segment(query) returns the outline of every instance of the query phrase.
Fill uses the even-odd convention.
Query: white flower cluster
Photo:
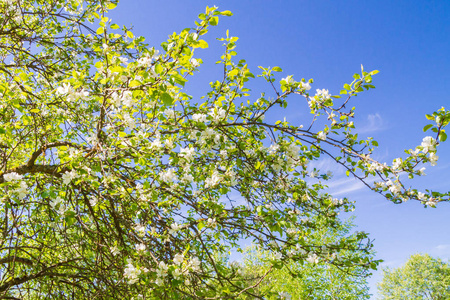
[[[3,177],[6,182],[22,180],[23,178],[23,176],[18,174],[19,173],[13,172],[5,174],[4,173]]]
[[[298,89],[299,87],[302,91],[303,90],[307,91],[311,89],[311,86],[309,82],[300,82],[298,86]]]
[[[421,145],[414,150],[410,152],[413,157],[417,156],[418,155],[420,151],[428,155],[428,159],[431,165],[434,166],[437,164],[437,161],[439,157],[436,155],[436,145],[437,143],[435,139],[430,136],[426,136],[428,137],[423,138]]]
[[[174,168],[170,168],[164,172],[163,171],[160,175],[160,179],[168,184],[169,184],[175,180],[176,179],[176,175],[175,170]]]
[[[154,59],[157,59],[159,51],[157,50],[153,50],[153,55],[146,54],[137,60],[138,67],[147,67],[145,68],[151,67],[152,63]]]
[[[68,208],[67,207],[63,202],[63,200],[61,197],[57,197],[50,202],[50,207],[51,205],[52,209],[57,210],[57,211],[61,216],[64,215]]]
[[[68,171],[65,172],[62,176],[63,181],[64,185],[68,185],[72,180],[79,177],[79,176],[75,170],[71,170],[70,172]]]
[[[212,117],[214,122],[218,122],[224,119],[226,115],[226,111],[222,108],[211,108],[209,115]]]
[[[328,90],[324,89],[320,90],[322,89],[318,89],[316,90],[316,94],[315,96],[319,97],[324,100],[332,98],[331,97],[331,95],[330,95]]]
[[[131,91],[124,91],[123,93],[119,95],[117,92],[114,92],[111,97],[112,99],[112,101],[115,107],[118,108],[122,105],[128,107],[129,107],[133,106],[134,102]]]
[[[314,253],[310,253],[306,259],[306,261],[312,264],[317,264],[319,261],[319,257]]]
[[[13,192],[17,194],[19,198],[20,199],[24,199],[28,193],[28,186],[25,181],[22,181],[23,177],[23,176],[15,172],[11,172],[9,173],[3,174],[4,181],[8,182],[15,181],[20,181],[19,183],[19,187],[16,188]]]
[[[89,93],[83,89],[79,91],[75,91],[72,86],[68,83],[63,83],[63,85],[57,88],[56,92],[57,94],[62,96],[66,96],[66,99],[71,102],[75,101],[77,99],[86,99],[89,97]]]
[[[140,273],[141,275],[141,270],[133,265],[130,259],[126,262],[128,263],[125,269],[124,270],[124,276],[127,280],[128,278],[128,284],[133,284],[138,282]]]
[[[205,181],[205,188],[208,188],[213,187],[220,183],[220,182],[222,178],[218,172],[219,171],[214,171],[211,177],[207,178]]]
[[[195,149],[193,148],[187,147],[185,148],[181,148],[180,151],[180,156],[187,160],[189,162],[191,162],[193,160],[195,153]]]
[[[188,275],[189,269],[194,272],[200,271],[200,263],[199,259],[195,257],[191,258],[191,260],[184,264],[185,259],[183,254],[175,254],[172,267],[176,267],[170,272],[175,279],[179,280],[182,275]],[[155,281],[155,284],[162,286],[165,280],[169,273],[169,269],[170,265],[166,264],[165,262],[161,261],[158,265],[156,272],[157,277]],[[186,285],[190,284],[188,277],[185,281]]]
[[[320,140],[326,140],[327,136],[325,132],[321,131],[317,134],[317,138]]]
[[[181,229],[183,228],[183,226],[178,224],[179,223],[174,222],[176,223],[172,223],[170,226],[172,227],[169,230],[169,234],[171,234],[171,235],[175,233]]]
[[[192,118],[195,122],[199,122],[206,123],[207,121],[207,115],[205,114],[193,114]]]
[[[280,299],[285,300],[291,300],[292,298],[290,294],[286,292],[279,292]]]

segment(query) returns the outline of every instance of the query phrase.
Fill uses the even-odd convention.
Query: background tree
[[[243,261],[243,264],[236,264],[236,269],[248,279],[255,278],[254,284],[261,278],[261,274],[265,274],[271,268],[273,269],[259,284],[256,289],[258,293],[270,299],[370,299],[368,286],[366,278],[371,274],[367,269],[359,266],[354,266],[344,270],[336,266],[325,263],[313,257],[311,257],[304,262],[291,262],[287,265],[274,267],[272,254],[257,247],[253,246],[246,249]],[[357,243],[358,239],[356,233],[350,234],[354,227],[353,220],[349,219],[337,228],[324,228],[308,237],[310,241],[315,240],[321,243],[332,243],[345,236],[349,236],[354,238],[353,243]],[[360,253],[358,259],[373,260],[374,256],[373,252]],[[352,253],[343,251],[340,255],[352,255]]]
[[[378,284],[378,290],[380,295],[380,299],[412,299],[416,300],[427,299],[450,299],[450,266],[449,262],[445,262],[438,258],[434,258],[427,254],[415,254],[410,257],[404,266],[394,269],[387,268],[383,270],[384,273],[382,281]]]
[[[128,28],[112,23],[106,14],[117,5],[114,1],[33,1],[9,0],[0,2],[1,18],[0,113],[1,184],[0,297],[35,299],[125,299],[138,296],[148,299],[234,299],[245,295],[261,299],[254,286],[225,262],[230,251],[239,250],[242,239],[251,240],[262,249],[273,254],[275,267],[313,260],[345,270],[376,268],[378,262],[365,254],[370,253],[372,244],[365,232],[341,236],[332,242],[308,239],[313,233],[342,226],[338,214],[354,209],[347,198],[337,199],[326,193],[326,182],[332,175],[316,169],[308,169],[309,162],[326,155],[347,170],[347,174],[365,183],[368,188],[397,203],[412,199],[431,207],[449,199],[448,193],[422,191],[406,186],[399,176],[405,172],[410,178],[423,174],[422,164],[437,162],[436,148],[446,137],[444,127],[450,122],[450,113],[443,108],[428,117],[436,122],[426,127],[436,132],[390,166],[373,160],[370,156],[377,143],[352,133],[355,110],[349,103],[355,95],[372,88],[372,77],[378,71],[362,71],[337,96],[322,88],[310,94],[312,80],[295,80],[291,74],[280,80],[275,75],[281,68],[262,68],[258,77],[267,82],[270,92],[252,96],[245,83],[255,77],[243,60],[234,61],[237,37],[223,37],[225,51],[219,62],[223,67],[223,77],[210,83],[211,90],[201,99],[194,99],[182,89],[203,61],[194,57],[195,49],[209,46],[202,38],[211,26],[218,26],[219,16],[230,16],[231,12],[208,7],[193,27],[171,34],[159,51],[144,43],[144,37],[136,37]],[[268,122],[263,118],[278,109],[287,109],[289,97],[304,101],[303,108],[311,112],[311,120],[301,120]]]

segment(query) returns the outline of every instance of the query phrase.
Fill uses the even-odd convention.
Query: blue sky
[[[195,52],[205,62],[189,86],[188,93],[198,97],[208,90],[208,82],[220,78],[220,70],[215,65],[223,50],[220,42],[214,38],[223,37],[228,28],[232,36],[238,36],[238,58],[246,59],[251,69],[257,74],[257,66],[281,66],[284,71],[279,78],[293,74],[295,78],[314,78],[313,88],[326,88],[336,95],[344,83],[351,81],[353,73],[359,72],[361,63],[368,70],[377,69],[381,72],[373,78],[376,89],[358,96],[353,103],[359,116],[355,121],[362,135],[371,136],[380,143],[376,158],[391,163],[392,159],[402,155],[404,149],[414,148],[427,135],[421,131],[427,121],[424,116],[443,106],[450,108],[450,96],[448,91],[450,73],[450,1],[382,1],[270,1],[266,0],[250,1],[181,1],[123,0],[110,15],[115,23],[134,26],[134,34],[145,36],[148,43],[157,47],[172,33],[193,26],[198,14],[204,11],[206,5],[216,5],[222,10],[231,10],[235,16],[221,18],[218,26],[211,29],[206,38],[210,45],[209,49]],[[369,232],[374,241],[377,257],[385,260],[384,266],[397,267],[404,263],[411,254],[423,252],[446,259],[450,259],[450,207],[447,203],[439,205],[437,209],[424,209],[418,202],[395,205],[363,188],[353,181],[344,178],[332,187],[335,192],[357,201],[356,218],[358,229]],[[416,186],[445,191],[450,189],[450,141],[439,146],[438,153],[440,157],[437,167],[427,166],[426,177],[414,182]],[[269,91],[268,86],[255,83],[251,86],[255,97],[262,91]],[[376,282],[381,279],[379,271],[370,280],[371,292],[376,293]],[[307,112],[295,111],[287,118],[302,118]]]

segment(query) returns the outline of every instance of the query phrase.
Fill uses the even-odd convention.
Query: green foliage
[[[400,175],[423,176],[422,164],[437,162],[437,145],[446,138],[444,128],[449,122],[449,114],[444,108],[430,115],[437,122],[430,127],[435,136],[425,137],[420,145],[389,165],[370,158],[377,144],[372,138],[363,138],[353,133],[355,109],[349,104],[355,96],[370,89],[376,71],[356,73],[352,82],[344,86],[346,99],[321,88],[310,94],[312,79],[295,80],[293,74],[281,79],[276,77],[282,68],[261,67],[255,77],[244,60],[235,61],[237,38],[228,34],[222,39],[224,50],[218,62],[222,77],[210,81],[210,90],[197,102],[184,88],[203,62],[195,56],[195,49],[209,47],[203,37],[211,26],[220,26],[219,17],[232,15],[229,11],[219,11],[217,7],[207,7],[192,27],[173,34],[157,49],[145,43],[145,38],[135,35],[130,28],[111,23],[106,13],[117,6],[117,1],[8,0],[0,2],[0,20],[3,26],[0,35],[0,162],[0,298],[49,299],[128,299],[235,299],[241,296],[252,296],[252,288],[226,262],[231,251],[239,250],[241,240],[250,240],[261,249],[276,254],[272,269],[301,265],[312,259],[332,269],[371,270],[379,263],[370,256],[372,244],[363,231],[351,236],[336,235],[332,242],[308,238],[331,228],[343,228],[338,214],[354,210],[354,203],[345,198],[338,199],[327,193],[327,183],[333,176],[325,170],[311,169],[310,162],[327,156],[371,189],[397,204],[412,199],[432,207],[449,199],[449,193],[408,188]],[[285,115],[292,98],[297,104],[300,98],[311,113],[310,120],[280,120],[267,123],[265,116]],[[265,81],[272,92],[254,95],[246,85],[251,80]]]
[[[341,268],[319,261],[315,262],[314,257],[310,257],[306,262],[291,261],[287,259],[283,266],[273,266],[274,254],[253,246],[246,250],[243,264],[237,268],[243,277],[255,284],[260,277],[264,278],[258,286],[254,289],[254,293],[264,296],[265,299],[369,299],[368,288],[366,279],[370,274],[366,268],[360,266],[350,265]],[[319,246],[324,243],[338,242],[342,238],[347,238],[348,249],[342,251],[334,258],[338,260],[343,258],[357,260],[364,259],[368,261],[373,259],[373,253],[365,251],[356,243],[358,239],[355,234],[349,233],[353,226],[352,219],[336,228],[325,228],[308,237],[310,242],[314,241]]]
[[[383,280],[379,283],[378,288],[380,299],[390,299],[394,300],[407,299],[417,300],[428,299],[450,299],[450,263],[432,257],[427,254],[416,254],[411,256],[404,266],[394,269],[387,268],[383,270],[384,274]]]

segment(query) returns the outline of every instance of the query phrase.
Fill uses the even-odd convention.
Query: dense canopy
[[[449,123],[450,113],[443,108],[427,117],[433,122],[424,129],[433,131],[416,147],[387,165],[370,158],[378,142],[352,133],[355,110],[351,102],[356,95],[373,87],[372,78],[377,72],[363,69],[336,95],[323,88],[313,88],[313,79],[299,79],[289,74],[278,80],[279,67],[250,70],[244,60],[234,61],[237,37],[223,37],[224,51],[218,62],[223,68],[223,77],[212,79],[209,92],[197,100],[185,92],[184,87],[203,62],[194,55],[194,49],[209,47],[202,36],[224,16],[232,16],[231,12],[208,7],[193,27],[171,35],[161,47],[146,45],[144,37],[135,37],[127,27],[112,23],[106,13],[117,5],[115,1],[7,0],[0,2],[0,91],[2,95],[0,106],[0,227],[1,296],[13,299],[128,299],[141,296],[145,299],[233,299],[262,296],[254,283],[228,263],[229,252],[241,250],[241,241],[249,240],[270,253],[271,270],[290,263],[329,264],[345,272],[353,268],[374,269],[379,263],[369,255],[372,245],[365,232],[340,236],[332,242],[310,237],[326,228],[345,228],[338,214],[353,210],[353,204],[345,198],[338,199],[326,193],[326,184],[333,174],[307,167],[310,162],[325,157],[330,158],[371,189],[397,204],[412,199],[431,207],[449,199],[449,194],[413,189],[402,182],[401,173],[410,178],[423,175],[423,164],[437,162],[436,146],[446,139],[444,127]],[[303,101],[305,109],[311,112],[310,119],[269,122],[264,119],[277,110],[288,108],[291,102]],[[271,90],[265,94],[249,90],[245,84],[250,80],[263,80]]]

